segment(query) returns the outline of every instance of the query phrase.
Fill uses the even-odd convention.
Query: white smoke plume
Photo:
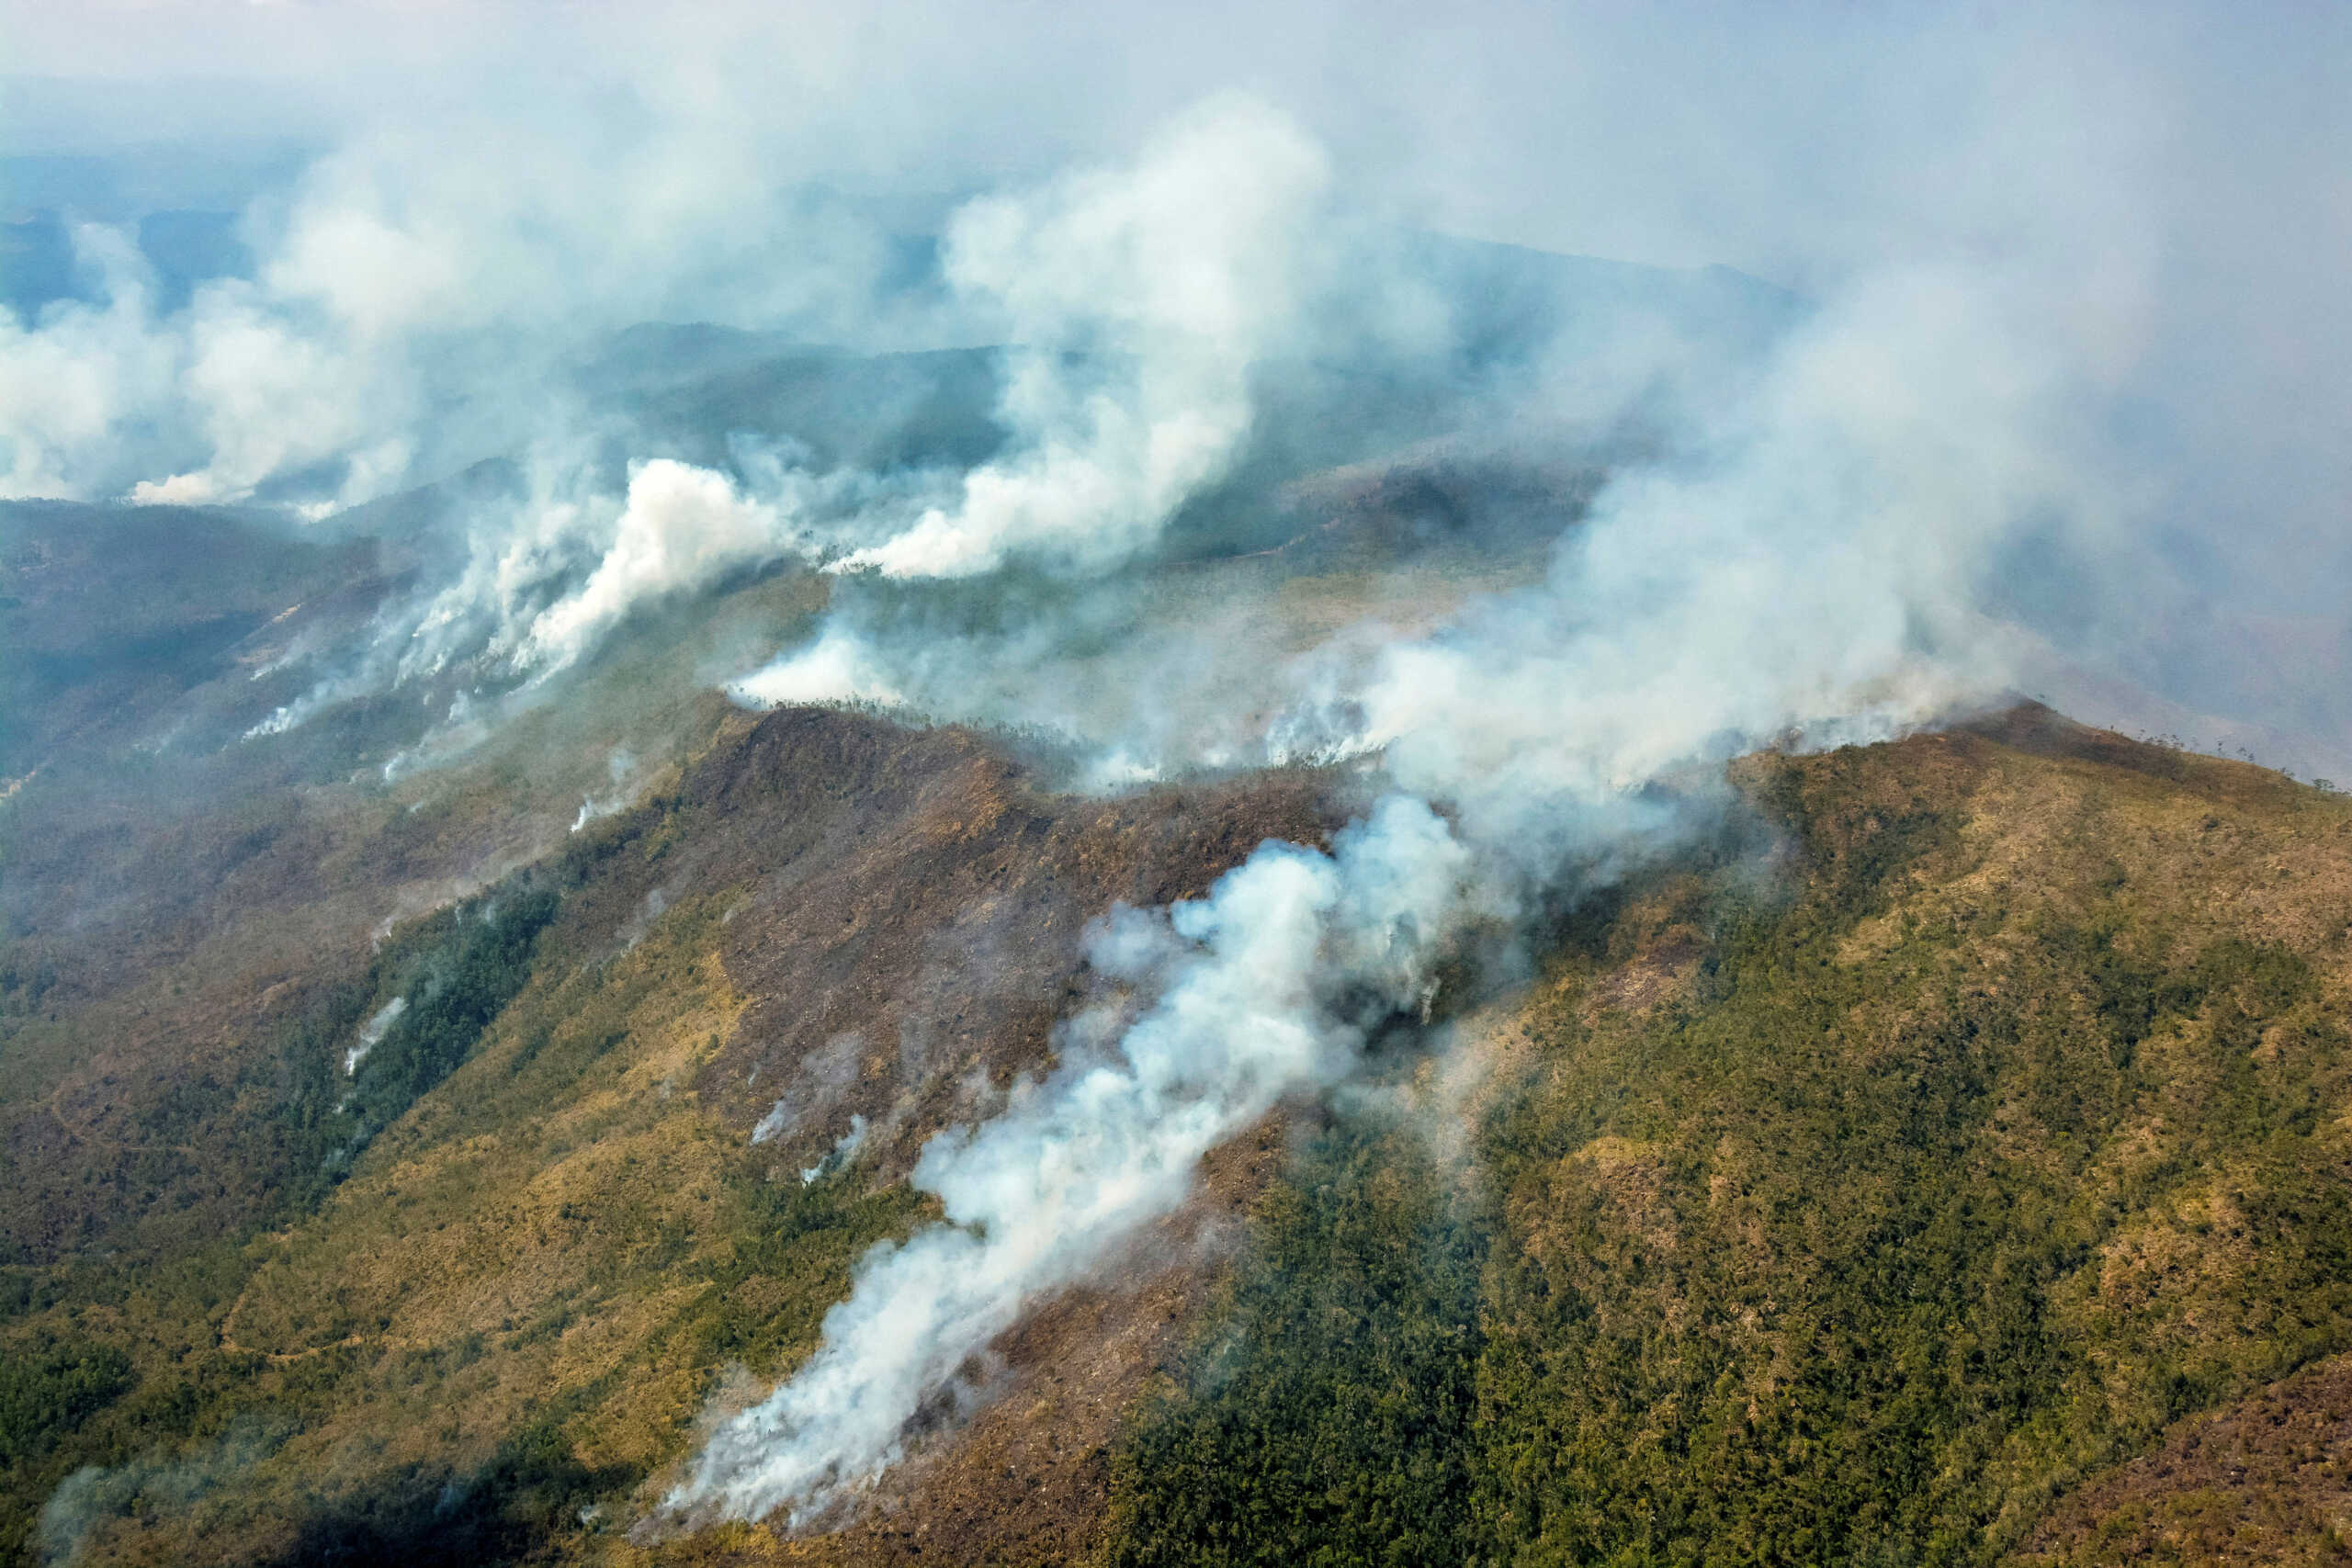
[[[894,705],[904,702],[904,694],[892,681],[871,648],[853,633],[838,626],[829,628],[809,647],[737,680],[727,688],[739,702],[756,706],[863,702]]]
[[[391,1027],[407,1010],[409,1001],[404,995],[396,997],[370,1017],[355,1042],[345,1053],[344,1069],[346,1076],[354,1075],[368,1053],[382,1041]]]
[[[1071,570],[1102,570],[1148,546],[1180,502],[1227,468],[1250,427],[1251,371],[1295,338],[1329,223],[1315,220],[1329,178],[1322,151],[1287,118],[1251,100],[1232,98],[1197,107],[1159,137],[1131,168],[1068,175],[1036,193],[985,198],[963,209],[948,227],[945,274],[954,289],[1004,322],[1018,351],[1000,408],[1014,449],[966,475],[955,502],[928,510],[909,528],[844,558],[842,569],[871,568],[891,577],[961,577],[989,571],[1018,552]]]
[[[576,834],[593,822],[626,810],[633,799],[632,785],[638,768],[637,759],[626,747],[614,749],[608,755],[606,766],[611,793],[600,798],[593,795],[585,795],[569,831]]]
[[[939,0],[840,15],[717,3],[682,28],[666,12],[591,7],[552,26],[536,6],[486,0],[460,25],[415,27],[401,6],[243,7],[191,0],[144,8],[137,29],[64,0],[12,0],[13,96],[0,103],[0,152],[85,153],[275,117],[314,154],[301,177],[253,198],[238,228],[255,265],[174,304],[118,219],[78,215],[87,298],[0,320],[0,494],[258,501],[319,512],[576,435],[560,373],[601,335],[645,321],[723,322],[865,346],[1003,341],[1161,344],[1201,348],[1192,371],[1091,373],[1036,398],[1027,432],[993,464],[831,537],[881,571],[952,570],[1012,550],[1081,569],[1118,558],[1190,474],[1215,474],[1236,408],[1227,344],[1295,349],[1320,288],[1359,262],[1255,222],[1287,195],[1325,218],[1365,193],[1433,230],[1680,266],[1723,261],[1826,300],[1887,264],[1951,263],[2028,296],[2099,379],[2111,437],[2159,494],[2127,537],[2054,531],[2004,570],[2057,662],[2285,728],[2352,733],[2334,583],[2352,560],[2337,502],[2352,468],[2340,408],[2352,337],[2332,265],[2352,233],[2339,171],[2352,24],[2334,7],[2276,9],[2252,28],[2214,6],[2168,0],[2125,17],[2097,4],[2062,4],[2001,17],[1894,16],[1805,6],[1770,16],[1669,5],[1670,22],[1604,7],[1479,7],[1460,15],[1309,1],[1152,13],[1081,6],[1019,20]],[[1101,187],[1142,126],[1240,81],[1268,103],[1270,168],[1168,181],[1198,202],[1207,242]],[[955,201],[987,188],[1024,193],[972,211],[947,247],[966,290],[946,313],[877,299],[895,233],[932,232]],[[1138,260],[1151,248],[1193,262],[1238,312],[1163,291]],[[487,557],[541,520],[498,507],[479,521]],[[1168,412],[1159,388],[1200,388],[1195,414]],[[1046,242],[1091,258],[1086,279],[1060,270]],[[1623,389],[1614,374],[1578,394],[1602,409]],[[611,540],[576,539],[583,573]],[[1084,480],[1042,499],[1026,479]]]
[[[763,175],[762,139],[662,101],[640,101],[634,118],[594,114],[575,91],[545,96],[537,117],[481,107],[451,108],[428,130],[413,117],[373,119],[314,159],[290,189],[264,191],[242,216],[239,229],[258,260],[250,274],[203,280],[185,303],[170,309],[126,230],[85,223],[75,235],[96,299],[51,301],[29,323],[0,311],[0,493],[192,503],[271,500],[319,516],[566,432],[576,412],[563,390],[569,362],[610,332],[645,320],[719,318],[837,334],[883,329],[864,288],[884,271],[888,238],[868,220]],[[796,265],[777,268],[768,258],[787,244]]]
[[[2022,528],[2054,514],[2083,524],[2103,515],[2092,459],[2071,445],[2067,404],[2080,390],[2058,361],[2006,321],[1997,300],[1943,276],[1880,279],[1795,336],[1750,403],[1725,412],[1700,456],[1668,469],[1631,471],[1601,491],[1589,518],[1561,538],[1545,583],[1476,604],[1438,636],[1386,646],[1365,678],[1327,702],[1341,716],[1323,743],[1345,751],[1378,751],[1398,784],[1458,805],[1479,837],[1541,845],[1562,801],[1617,798],[1675,769],[1797,733],[1817,742],[1877,739],[1997,693],[2012,679],[2010,636],[1974,607],[1981,579]]]
[[[471,557],[462,575],[412,610],[397,638],[389,626],[377,639],[379,649],[399,644],[397,680],[432,676],[458,660],[473,657],[516,672],[545,673],[564,669],[587,652],[636,606],[707,586],[728,572],[775,559],[801,543],[803,510],[815,488],[803,473],[778,470],[772,493],[754,499],[728,474],[664,457],[631,463],[624,496],[552,494],[543,487],[507,530],[475,532]],[[569,485],[575,475],[560,468],[546,468],[541,486]]]
[[[894,578],[961,577],[991,570],[1014,556],[1068,572],[1101,571],[1153,545],[1174,510],[1228,469],[1252,428],[1252,375],[1269,358],[1301,346],[1315,300],[1329,290],[1338,226],[1321,209],[1329,176],[1320,149],[1284,117],[1250,99],[1227,98],[1199,107],[1158,136],[1130,166],[1087,169],[1033,189],[967,202],[947,224],[942,269],[966,327],[1009,342],[996,417],[1008,434],[1004,453],[961,475],[812,470],[792,446],[737,443],[737,474],[661,457],[630,463],[625,496],[604,492],[585,446],[557,435],[535,443],[525,500],[480,507],[459,570],[418,602],[390,610],[357,668],[338,671],[254,731],[277,734],[330,703],[479,661],[487,672],[545,676],[571,665],[639,605],[788,555]],[[763,701],[899,695],[834,640],[743,686]],[[257,397],[290,366],[324,366],[332,357],[314,343],[287,339],[244,305],[235,342],[253,373],[225,378]],[[294,451],[230,462],[224,437],[209,468],[141,484],[141,500],[211,500],[245,494]],[[345,499],[399,468],[396,442],[351,467]],[[286,394],[302,406],[368,407],[386,400],[311,388]],[[208,293],[180,333],[214,335],[213,315],[242,285]],[[342,428],[300,443],[303,461],[351,447],[355,434]],[[288,432],[294,427],[256,407],[226,421],[223,429]],[[353,295],[347,311],[381,307],[398,321],[433,313],[419,300],[393,311],[371,295]],[[337,273],[315,258],[282,269],[322,280]],[[374,222],[337,206],[312,226]],[[370,331],[405,342],[392,321]],[[329,243],[311,234],[298,256]]]
[[[726,575],[810,551],[814,514],[873,487],[865,475],[817,476],[774,457],[751,465],[763,483],[757,491],[733,475],[668,457],[632,461],[622,495],[604,494],[588,467],[560,449],[532,463],[528,494],[517,501],[488,508],[466,535],[464,564],[435,590],[386,605],[356,660],[253,727],[251,738],[283,733],[336,702],[462,671],[492,687],[516,679],[542,682],[576,663],[632,613],[654,603],[707,589]]]
[[[728,476],[665,458],[632,466],[625,507],[614,526],[613,542],[583,585],[535,616],[514,658],[524,667],[565,666],[576,659],[634,605],[651,598],[705,586],[725,571],[771,559],[792,543],[793,513],[789,501],[755,502],[743,497]]]
[[[1376,999],[1373,1018],[1417,999],[1447,936],[1476,896],[1470,853],[1420,802],[1396,797],[1337,839],[1330,854],[1270,841],[1202,899],[1173,906],[1164,916],[1125,910],[1093,932],[1089,957],[1107,976],[1154,987],[1157,999],[1107,1050],[1088,1048],[1082,1021],[1067,1034],[1063,1065],[1046,1081],[1021,1086],[1005,1112],[976,1130],[943,1133],[926,1145],[911,1179],[941,1199],[947,1221],[901,1244],[880,1244],[860,1263],[851,1298],[827,1315],[820,1349],[771,1398],[722,1427],[668,1506],[691,1516],[713,1512],[755,1517],[786,1507],[801,1517],[876,1475],[899,1455],[901,1429],[1036,1298],[1080,1277],[1183,1199],[1201,1156],[1296,1092],[1334,1082],[1352,1068],[1363,1039],[1364,993]]]

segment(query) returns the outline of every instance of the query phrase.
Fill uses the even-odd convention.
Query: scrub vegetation
[[[1471,1164],[1450,1171],[1393,1130],[1335,1131],[1259,1209],[1257,1247],[1176,1386],[1141,1412],[1122,1459],[1112,1562],[1990,1563],[2021,1549],[2052,1501],[2159,1440],[2171,1423],[2237,1401],[2352,1345],[2352,1049],[2343,1022],[2352,813],[2253,769],[2134,748],[2109,765],[1959,735],[1808,759],[1753,758],[1738,770],[1752,802],[1788,836],[1785,874],[1759,883],[1749,864],[1674,868],[1586,919],[1529,1001],[1482,1036],[1493,1074]],[[2135,1533],[2072,1538],[2066,1562],[2125,1560]]]

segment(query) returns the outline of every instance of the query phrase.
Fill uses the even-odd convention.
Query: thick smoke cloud
[[[2055,525],[2000,565],[1997,608],[2040,640],[2019,676],[2091,716],[2224,731],[2319,753],[2352,746],[2352,638],[2327,587],[2352,566],[2338,498],[2352,485],[2352,444],[2341,420],[2352,325],[2328,262],[2352,243],[2340,162],[2352,20],[2324,8],[2274,12],[2255,26],[2217,8],[2049,6],[2007,17],[1499,6],[1456,18],[1406,7],[1076,12],[1032,24],[957,3],[866,16],[715,6],[691,29],[626,10],[584,10],[551,30],[534,6],[490,4],[419,28],[397,7],[141,6],[136,28],[100,26],[89,7],[12,0],[17,68],[56,76],[0,92],[8,146],[46,154],[218,130],[227,165],[273,133],[322,154],[291,185],[260,189],[242,220],[251,275],[200,284],[184,305],[129,243],[129,229],[77,230],[93,298],[0,325],[0,489],[13,494],[243,498],[320,511],[447,476],[475,457],[582,449],[612,434],[570,397],[566,368],[599,335],[649,319],[724,321],[834,344],[1221,341],[1181,299],[1172,308],[1110,302],[1149,296],[1131,258],[1081,279],[1035,266],[1011,280],[1033,285],[1023,311],[989,291],[1048,242],[1097,256],[1165,244],[1164,220],[1114,221],[1080,235],[1046,198],[1148,142],[1147,128],[1243,82],[1303,132],[1321,171],[1254,168],[1202,211],[1237,214],[1218,262],[1268,309],[1225,319],[1236,353],[1295,347],[1275,304],[1313,297],[1341,260],[1241,216],[1310,186],[1302,219],[1361,207],[1430,226],[1672,265],[1724,261],[1832,301],[1889,267],[1955,266],[2037,315],[2026,327],[2064,344],[2139,502],[2104,533]],[[1149,517],[1186,475],[1214,475],[1234,408],[1176,363],[1091,379],[1043,378],[1032,431],[993,463],[905,495],[832,547],[888,570],[989,558],[995,530],[1053,524],[1024,483],[1053,465]],[[1007,223],[968,218],[960,299],[897,297],[898,237],[936,230],[966,193],[1006,192]],[[1612,363],[1616,344],[1524,391],[1606,411],[1644,368]],[[1132,524],[1038,547],[1067,566],[1135,548]],[[619,506],[586,507],[566,572],[590,570]],[[616,462],[574,477],[567,499],[620,501]],[[490,508],[483,533],[538,533],[546,521]]]
[[[1752,399],[1722,412],[1699,453],[1673,468],[1630,472],[1602,491],[1585,523],[1562,539],[1543,585],[1477,604],[1439,635],[1383,648],[1369,675],[1340,696],[1337,745],[1380,755],[1398,784],[1461,806],[1476,831],[1498,841],[1539,831],[1560,798],[1621,795],[1676,768],[1795,733],[1821,741],[1871,738],[1996,694],[2015,677],[2010,635],[1976,609],[1973,592],[2010,539],[2040,516],[2096,516],[2101,497],[2064,439],[2071,379],[1962,281],[1917,275],[1883,279],[1820,316],[1789,343]]]
[[[582,586],[536,616],[515,658],[525,666],[567,665],[644,598],[706,585],[724,571],[771,558],[788,540],[790,523],[783,506],[746,500],[726,475],[663,458],[633,467],[625,506],[613,527],[613,542]]]
[[[431,119],[378,114],[308,163],[291,185],[257,191],[239,222],[255,263],[249,274],[203,280],[175,306],[123,226],[85,222],[74,235],[91,298],[55,300],[31,320],[0,319],[0,493],[192,503],[261,501],[320,515],[451,474],[472,461],[581,434],[587,415],[568,386],[571,366],[611,333],[643,321],[718,320],[799,332],[822,341],[899,330],[875,289],[892,274],[891,238],[878,219],[800,179],[774,178],[757,124],[733,135],[714,120],[641,98],[617,114],[573,91],[548,93],[536,116],[496,103],[445,106]],[[61,370],[74,395],[53,396]]]
[[[2107,322],[2053,321],[2053,301],[2002,269],[1905,263],[1851,276],[1773,351],[1751,386],[1702,414],[1657,463],[1621,473],[1559,542],[1542,585],[1472,603],[1435,635],[1388,643],[1365,664],[1340,668],[1267,728],[1268,751],[1370,757],[1406,796],[1383,810],[1432,825],[1452,815],[1443,842],[1488,886],[1560,893],[1562,878],[1664,830],[1647,787],[1758,744],[1879,739],[1996,694],[2036,653],[2031,637],[1996,618],[1998,579],[2020,542],[2052,526],[2082,540],[2123,537],[2150,516],[2151,498],[2103,423],[2113,406]],[[1326,1008],[1363,976],[1323,944],[1239,923],[1251,936],[1248,985],[1226,989],[1215,948],[1163,986],[1160,1006],[1120,1039],[1118,1066],[1079,1066],[973,1136],[943,1138],[928,1148],[916,1179],[947,1200],[949,1224],[872,1255],[813,1360],[764,1403],[720,1429],[672,1506],[805,1518],[892,1461],[908,1424],[1035,1297],[1080,1277],[1143,1223],[1181,1202],[1198,1155],[1283,1094],[1330,1082],[1334,1068],[1299,1043],[1342,1025]],[[1170,1007],[1219,1044],[1205,1105],[1151,1103],[1139,1119],[1161,1136],[1131,1144],[1132,1101],[1091,1098],[1089,1085],[1151,1082]],[[1243,907],[1272,868],[1315,876],[1320,908],[1377,876],[1353,851],[1385,836],[1376,821],[1328,861],[1288,846],[1268,846],[1204,908]],[[1085,1192],[1104,1182],[1134,1209],[1081,1204],[1084,1224],[1065,1224],[1070,1126],[1114,1152],[1112,1172],[1081,1167]],[[1431,895],[1403,912],[1419,962],[1463,932],[1460,898]],[[894,650],[886,635],[854,660],[839,625],[821,647],[833,666],[922,668],[936,649]],[[1408,1010],[1418,966],[1353,992]],[[808,675],[790,660],[753,681]],[[1119,973],[1116,953],[1097,945],[1097,965]]]
[[[768,1400],[719,1429],[672,1507],[806,1518],[892,1461],[907,1425],[1035,1299],[1074,1280],[1185,1197],[1199,1157],[1287,1095],[1336,1082],[1367,1025],[1422,1005],[1433,962],[1512,897],[1561,897],[1692,824],[1650,793],[1660,781],[1791,735],[1814,743],[1888,737],[1998,689],[1999,641],[1967,600],[1971,580],[2023,519],[2076,499],[2048,440],[2064,378],[2003,333],[1973,296],[1939,277],[1888,279],[1815,321],[1679,470],[1628,475],[1559,543],[1548,581],[1521,592],[1474,601],[1437,635],[1387,645],[1358,679],[1304,703],[1289,728],[1294,742],[1323,724],[1317,750],[1374,757],[1394,795],[1325,855],[1268,844],[1204,902],[1170,912],[1172,935],[1197,944],[1170,959],[1159,928],[1130,919],[1100,934],[1090,955],[1099,971],[1146,985],[1159,998],[1103,1062],[1082,1054],[977,1134],[943,1135],[926,1147],[914,1180],[943,1198],[948,1224],[869,1255],[815,1357]]]
[[[1366,1024],[1419,1001],[1446,936],[1476,900],[1469,852],[1423,804],[1397,797],[1338,839],[1330,854],[1269,842],[1201,900],[1177,904],[1163,915],[1124,909],[1092,933],[1089,955],[1100,973],[1151,990],[1152,1004],[1106,1048],[1087,1041],[1101,1021],[1080,1018],[1065,1031],[1062,1066],[1047,1079],[1018,1088],[1006,1111],[976,1130],[942,1134],[925,1147],[912,1181],[941,1199],[947,1221],[901,1245],[881,1244],[860,1264],[851,1298],[828,1314],[819,1352],[773,1396],[720,1428],[670,1507],[756,1517],[786,1507],[801,1517],[872,1478],[899,1455],[900,1431],[1038,1297],[1083,1275],[1183,1200],[1201,1157],[1299,1090],[1337,1081],[1353,1066]]]

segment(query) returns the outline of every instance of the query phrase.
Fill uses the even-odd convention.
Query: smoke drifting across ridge
[[[576,376],[615,332],[649,320],[699,321],[862,349],[1019,342],[1004,413],[1032,436],[985,457],[863,476],[796,449],[794,429],[754,430],[773,457],[843,481],[822,549],[909,574],[986,559],[1019,535],[1038,560],[1091,571],[1135,552],[1151,525],[1070,531],[1214,488],[1266,433],[1260,376],[1283,355],[1318,362],[1463,325],[1345,232],[1347,213],[1672,265],[1726,261],[1832,302],[1889,269],[1957,268],[2060,346],[2082,382],[2105,473],[2132,480],[2115,526],[2034,528],[1992,569],[1987,608],[2031,630],[2030,682],[2095,719],[2185,712],[2352,750],[2352,637],[2327,587],[2352,567],[2339,502],[2352,479],[2343,421],[2352,325],[2329,261],[2352,243],[2340,166],[2352,18],[2311,9],[2243,19],[2200,6],[2045,7],[2005,19],[1496,6],[1453,18],[1309,1],[1149,18],[1115,7],[1032,19],[934,0],[851,17],[713,4],[693,24],[586,6],[552,29],[535,6],[493,1],[419,29],[392,6],[264,8],[177,0],[116,28],[62,0],[8,0],[19,70],[54,73],[0,91],[0,150],[51,154],[217,132],[224,168],[272,133],[311,152],[295,180],[258,186],[237,227],[253,265],[182,289],[157,276],[112,207],[62,208],[84,257],[85,296],[0,321],[0,483],[6,494],[237,498],[317,513],[511,457],[531,478],[453,524],[463,565],[424,616],[389,615],[378,641],[420,635],[427,649],[325,659],[322,699],[487,657],[484,680],[512,679],[533,617],[579,587],[616,543],[632,457],[714,468],[759,505],[760,465],[649,433]],[[1536,330],[1557,349],[1518,376],[1476,378],[1486,412],[1538,407],[1606,420],[1685,349],[1640,333],[1589,342],[1590,313]],[[1210,184],[1170,160],[1159,211],[1143,179],[1102,173],[1239,82],[1285,124]],[[1231,263],[1222,308],[1184,267],[1143,270],[1140,257]],[[17,159],[0,175],[47,192],[56,180]],[[1314,411],[1329,424],[1363,415],[1343,394]],[[910,238],[946,234],[938,274]],[[537,644],[529,674],[553,668],[562,642]],[[907,675],[878,683],[930,702]]]
[[[1280,1101],[1345,1077],[1368,1029],[1425,1003],[1433,965],[1480,925],[1589,887],[1699,819],[1648,786],[1792,733],[1811,743],[1884,738],[1992,691],[2003,676],[1996,641],[1968,608],[1964,587],[2020,519],[2069,498],[2033,445],[2058,385],[1937,280],[1899,279],[1829,313],[1791,345],[1749,407],[1730,413],[1691,473],[1622,479],[1557,547],[1549,579],[1537,589],[1474,602],[1436,636],[1386,647],[1360,681],[1328,694],[1293,727],[1325,724],[1324,748],[1374,756],[1395,793],[1324,853],[1270,842],[1199,902],[1109,921],[1089,952],[1098,971],[1145,987],[1155,1001],[1106,1048],[1084,1019],[1069,1029],[1063,1066],[978,1131],[942,1134],[926,1147],[912,1179],[942,1199],[946,1223],[868,1254],[814,1358],[764,1402],[719,1428],[672,1508],[810,1518],[897,1459],[902,1430],[1033,1302],[1083,1277],[1185,1198],[1199,1157]]]
[[[1423,804],[1397,797],[1339,837],[1330,855],[1270,841],[1202,899],[1157,914],[1125,909],[1093,931],[1088,954],[1100,973],[1151,989],[1150,1007],[1122,1031],[1112,1018],[1078,1018],[1064,1030],[1062,1066],[1046,1081],[1020,1086],[1003,1113],[975,1130],[942,1134],[926,1146],[912,1179],[942,1199],[947,1223],[865,1256],[851,1299],[828,1315],[817,1354],[768,1400],[721,1427],[671,1506],[754,1517],[789,1507],[797,1520],[896,1458],[900,1431],[1039,1296],[1079,1278],[1185,1197],[1201,1157],[1300,1089],[1339,1081],[1351,1069],[1364,1029],[1417,998],[1461,911],[1480,900],[1468,852]]]
[[[1159,999],[1105,1051],[1074,1026],[1069,1064],[977,1133],[943,1134],[926,1149],[913,1179],[943,1199],[946,1224],[868,1256],[814,1358],[766,1401],[724,1426],[669,1502],[675,1510],[810,1518],[892,1463],[908,1424],[1035,1300],[1084,1276],[1183,1197],[1199,1155],[1280,1100],[1343,1077],[1365,1026],[1411,1008],[1435,955],[1466,936],[1471,885],[1501,900],[1563,897],[1690,824],[1649,787],[1759,744],[1879,739],[1991,695],[2014,678],[2028,640],[1987,613],[1989,591],[2020,541],[2054,525],[2088,539],[2124,530],[2139,491],[2097,425],[2102,382],[2079,343],[2050,337],[2046,301],[1962,268],[1911,263],[1856,277],[1784,340],[1744,394],[1706,411],[1661,462],[1619,474],[1558,541],[1541,585],[1472,602],[1434,635],[1389,642],[1365,661],[1323,672],[1267,730],[1269,745],[1373,759],[1396,795],[1325,855],[1269,844],[1202,902],[1174,910],[1169,931],[1190,943],[1157,968],[1128,965],[1115,922],[1091,954],[1099,968],[1150,987]],[[895,649],[882,639],[865,661],[888,671]],[[827,634],[827,659],[846,661],[839,627]]]
[[[488,103],[445,109],[438,124],[379,117],[312,159],[290,186],[259,191],[238,221],[255,263],[249,275],[204,279],[175,308],[125,229],[92,220],[72,231],[92,298],[55,300],[29,321],[0,318],[0,495],[194,502],[264,501],[319,515],[453,473],[473,460],[581,435],[591,414],[567,393],[569,362],[602,335],[639,321],[713,313],[831,336],[854,328],[887,333],[888,307],[866,292],[891,271],[886,232],[821,193],[761,177],[762,141],[650,107],[637,116],[597,115],[573,95],[549,95],[544,118],[526,121]],[[773,268],[766,258],[788,245],[797,265]]]
[[[968,469],[826,468],[790,440],[732,432],[724,470],[664,457],[629,460],[623,496],[600,489],[598,461],[577,446],[541,442],[522,495],[489,504],[468,530],[465,566],[437,591],[388,612],[362,660],[259,728],[273,733],[355,692],[432,678],[458,664],[497,679],[542,679],[572,664],[637,606],[789,557],[829,570],[904,580],[967,578],[1014,561],[1054,575],[1095,576],[1152,549],[1177,509],[1233,468],[1253,429],[1254,380],[1268,364],[1367,330],[1316,319],[1340,301],[1332,272],[1341,262],[1376,263],[1368,234],[1325,209],[1326,157],[1293,121],[1252,99],[1228,97],[1199,106],[1159,131],[1129,164],[1091,168],[964,204],[948,221],[942,269],[947,309],[1007,341],[992,415],[1003,436],[999,454]],[[769,700],[891,696],[835,638],[743,683],[746,694]]]

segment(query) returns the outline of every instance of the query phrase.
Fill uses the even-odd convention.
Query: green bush
[[[13,1467],[45,1453],[60,1437],[80,1427],[88,1417],[122,1395],[136,1382],[130,1359],[114,1347],[45,1338],[34,1345],[17,1347],[0,1359],[0,1465]]]
[[[1179,1381],[1148,1402],[1115,1461],[1113,1536],[1105,1562],[1113,1565],[1381,1564],[1422,1568],[1468,1560],[1481,1236],[1455,1206],[1416,1132],[1359,1118],[1342,1121],[1315,1140],[1255,1218],[1252,1252],[1206,1337],[1191,1352]]]

